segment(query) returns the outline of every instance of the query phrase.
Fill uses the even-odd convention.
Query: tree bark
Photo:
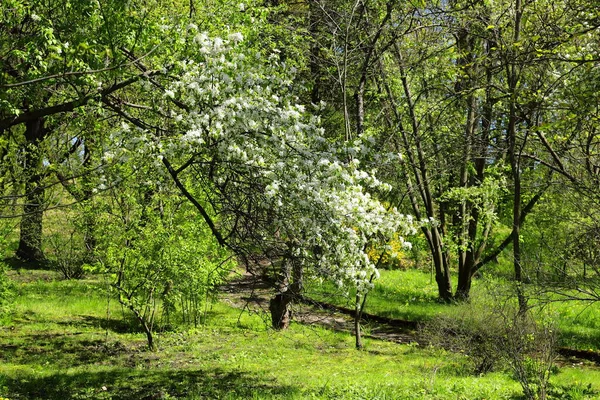
[[[23,209],[23,216],[20,223],[20,237],[19,244],[16,255],[23,260],[29,262],[43,262],[45,259],[42,248],[42,226],[44,203],[44,190],[41,184],[42,176],[39,170],[42,159],[40,152],[39,146],[45,135],[44,121],[43,117],[26,123],[25,137],[26,141],[24,173],[25,177],[25,203]]]
[[[360,325],[362,311],[361,302],[361,295],[357,292],[355,298],[355,313],[354,318],[355,340],[355,345],[357,350],[361,350],[363,347],[361,332],[361,323]]]
[[[303,288],[303,266],[301,262],[293,257],[291,250],[289,254],[283,258],[279,274],[277,279],[278,289],[278,293],[270,300],[269,309],[271,313],[272,327],[277,330],[283,330],[288,328],[292,318],[291,305],[295,299],[300,298]]]
[[[291,320],[291,311],[290,306],[292,299],[290,284],[291,275],[292,271],[290,259],[285,256],[282,261],[277,281],[278,289],[278,293],[270,300],[269,307],[271,314],[272,325],[275,330],[283,330],[288,328]]]
[[[513,198],[513,227],[512,234],[513,254],[514,276],[517,283],[517,294],[520,313],[525,313],[527,306],[527,300],[524,294],[522,284],[523,281],[521,259],[520,237],[521,219],[521,183],[520,156],[517,152],[516,140],[517,122],[517,111],[516,107],[517,97],[517,88],[519,77],[519,73],[514,61],[511,65],[507,65],[509,91],[511,98],[507,131],[509,148],[509,156],[514,187]],[[523,12],[521,0],[516,0],[515,5],[515,23],[514,42],[517,43],[520,39],[521,20]]]

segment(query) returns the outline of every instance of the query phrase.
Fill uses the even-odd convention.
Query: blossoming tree
[[[302,289],[302,277],[307,274],[318,279],[329,279],[341,286],[348,285],[363,293],[368,290],[373,276],[378,276],[376,267],[365,251],[367,244],[380,241],[399,231],[404,234],[412,230],[411,220],[386,207],[370,194],[370,190],[386,190],[386,186],[377,180],[373,174],[360,169],[359,154],[344,147],[337,147],[327,140],[316,116],[298,103],[291,91],[293,74],[276,52],[268,54],[243,49],[243,35],[235,32],[226,39],[208,37],[191,26],[187,28],[194,33],[189,40],[192,47],[188,57],[174,65],[168,75],[178,77],[161,82],[149,79],[146,86],[149,98],[159,92],[163,98],[155,98],[153,110],[169,117],[161,120],[146,118],[139,111],[113,107],[126,121],[118,133],[125,149],[146,152],[164,166],[180,191],[196,208],[220,244],[230,249],[247,265],[267,260],[277,269],[277,293],[271,301],[272,325],[278,329],[286,328],[290,319],[290,302]]]

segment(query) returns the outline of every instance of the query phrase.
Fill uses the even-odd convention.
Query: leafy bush
[[[414,262],[407,253],[410,251],[411,246],[405,242],[397,233],[384,245],[376,246],[372,245],[368,247],[367,252],[370,260],[381,268],[386,269],[406,269],[414,266]]]
[[[0,263],[0,317],[4,315],[9,309],[14,294],[12,289],[13,289],[12,283],[9,279],[6,274],[6,267],[4,263]]]
[[[473,372],[479,374],[488,372],[496,368],[507,368],[512,371],[514,379],[519,382],[527,399],[548,399],[549,378],[551,373],[556,372],[554,361],[556,357],[556,329],[542,316],[534,316],[531,310],[521,311],[511,302],[496,302],[491,305],[464,305],[457,314],[437,317],[423,327],[423,333],[433,344],[465,353],[472,362]]]
[[[228,252],[219,246],[206,225],[197,219],[193,210],[170,193],[158,190],[150,194],[142,192],[144,188],[138,191],[122,189],[114,192],[114,200],[106,203],[105,210],[109,211],[100,214],[96,253],[100,264],[110,276],[119,301],[123,306],[131,311],[146,333],[149,347],[154,348],[153,333],[157,327],[167,328],[174,322],[198,324],[212,292],[233,266]]]
[[[421,327],[421,331],[424,336],[433,346],[445,348],[449,350],[461,352],[468,356],[471,366],[471,372],[478,375],[497,369],[503,364],[503,359],[498,356],[497,342],[498,336],[502,334],[502,322],[498,317],[490,318],[490,313],[471,304],[462,306],[456,313],[439,315],[426,323]]]
[[[85,267],[86,263],[87,253],[84,249],[83,245],[79,243],[75,240],[75,232],[71,232],[68,236],[57,234],[50,236],[48,240],[53,251],[49,257],[49,263],[52,268],[61,273],[65,279],[79,279],[83,277],[86,271]]]
[[[592,398],[597,398],[598,392],[593,389],[591,384],[586,385],[579,383],[575,383],[570,385],[554,386],[554,385],[550,387],[548,393],[550,398],[558,400],[582,400]]]

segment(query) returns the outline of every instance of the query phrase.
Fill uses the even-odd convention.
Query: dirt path
[[[222,286],[220,290],[222,300],[237,308],[255,312],[269,312],[269,300],[273,293],[271,285],[265,284],[259,277],[246,273]],[[304,298],[301,304],[293,304],[293,320],[302,324],[317,325],[338,331],[354,333],[353,310]],[[364,334],[363,337],[396,342],[397,343],[419,343],[423,345],[424,341],[417,335],[417,324],[409,321],[392,320],[368,314],[363,314],[362,323],[364,330],[369,334]]]

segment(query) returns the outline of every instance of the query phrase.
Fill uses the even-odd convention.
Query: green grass
[[[46,271],[21,271],[17,283],[18,296],[9,323],[0,327],[0,396],[10,399],[60,399],[225,398],[420,399],[517,399],[521,390],[508,374],[494,373],[479,377],[469,375],[465,356],[435,349],[366,339],[365,351],[355,351],[351,335],[295,324],[286,332],[273,332],[265,322],[265,315],[245,314],[222,303],[216,304],[207,315],[206,324],[198,328],[182,326],[175,331],[159,333],[157,340],[159,352],[147,351],[144,336],[113,301],[108,311],[103,280],[57,281]],[[600,371],[566,365],[555,378],[556,385],[567,386],[567,391],[584,390],[587,384],[592,384],[592,390],[600,391]]]
[[[369,293],[366,305],[365,312],[392,318],[414,321],[422,321],[449,310],[452,306],[437,302],[437,287],[435,280],[431,280],[430,274],[419,270],[409,269],[407,270],[382,270],[380,278],[374,282],[374,287]],[[308,285],[308,296],[319,300],[346,307],[353,308],[354,293],[346,294],[329,284],[325,283],[321,285]]]
[[[437,285],[430,273],[415,269],[406,270],[383,270],[379,279],[375,281],[374,287],[369,293],[365,309],[367,313],[398,319],[413,321],[425,321],[441,314],[460,313],[460,304],[444,304],[437,301]],[[553,317],[559,330],[560,345],[576,349],[600,351],[600,303],[593,304],[571,301],[554,303],[545,306],[546,312]],[[489,301],[492,292],[510,290],[508,281],[503,278],[497,278],[490,273],[479,279],[473,280],[472,303]],[[309,286],[309,297],[341,306],[353,308],[353,294],[346,295],[327,283],[320,286]],[[453,287],[457,284],[454,280]],[[536,304],[532,299],[531,304]]]
[[[551,315],[555,315],[555,319],[560,333],[560,344],[566,347],[583,350],[587,350],[600,351],[600,303],[591,304],[582,302],[576,302],[566,302],[552,303],[546,307]]]

